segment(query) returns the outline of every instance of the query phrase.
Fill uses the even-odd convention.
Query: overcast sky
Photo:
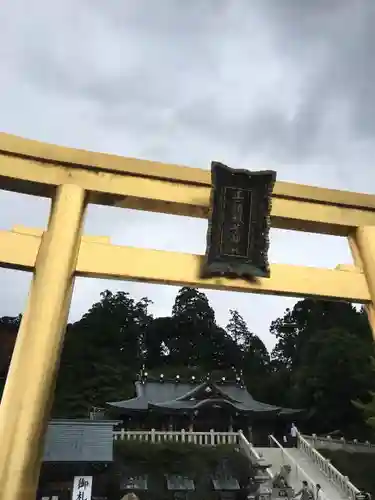
[[[375,2],[346,0],[117,0],[2,0],[0,17],[0,131],[62,145],[180,164],[208,169],[213,159],[234,167],[278,170],[278,179],[327,187],[369,192],[374,190],[375,77],[374,48]],[[113,243],[204,254],[207,221],[161,215],[118,209],[90,206],[86,223],[86,234],[110,235]],[[352,261],[344,239],[274,230],[271,234],[270,260],[274,262],[331,267]],[[208,295],[220,324],[226,325],[230,308],[238,309],[254,332],[259,334],[269,348],[275,341],[269,333],[269,323],[296,302],[292,299],[210,291]],[[70,320],[78,319],[105,289],[129,291],[136,298],[147,296],[154,301],[152,312],[156,315],[169,315],[177,291],[175,287],[80,279],[76,285]],[[38,227],[45,226],[48,212],[48,201],[10,193],[0,192],[0,229],[10,229],[15,223]],[[23,309],[30,279],[25,273],[1,270],[0,315],[16,315]]]

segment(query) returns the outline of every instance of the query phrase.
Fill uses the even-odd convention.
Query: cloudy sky
[[[68,146],[205,168],[215,159],[236,167],[253,169],[274,168],[282,180],[372,193],[374,185],[375,127],[374,0],[328,0],[147,0],[3,0],[0,15],[0,130],[25,137]],[[170,250],[204,253],[206,221],[175,217],[102,207],[89,206],[85,233],[111,236],[113,243]],[[344,239],[274,230],[271,236],[270,261],[327,267],[352,261]],[[269,348],[275,341],[269,333],[269,323],[294,303],[292,299],[210,291],[208,295],[220,324],[226,325],[229,308],[237,308]],[[137,298],[146,295],[154,301],[152,310],[155,315],[169,315],[177,289],[172,287],[82,279],[77,282],[71,310],[71,320],[78,319],[105,288],[128,291]],[[8,229],[17,224],[45,227],[49,207],[46,200],[0,192],[0,229]],[[1,270],[0,315],[16,315],[23,309],[30,277],[23,273]]]

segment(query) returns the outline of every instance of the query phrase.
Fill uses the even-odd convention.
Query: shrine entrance
[[[34,500],[39,476],[44,433],[46,429],[75,276],[107,278],[194,287],[289,296],[343,300],[366,305],[371,326],[375,332],[374,304],[375,300],[375,196],[313,187],[277,181],[273,192],[271,219],[272,227],[332,235],[347,238],[354,258],[354,266],[337,265],[336,269],[328,269],[276,264],[270,266],[270,277],[252,280],[217,278],[201,279],[202,256],[112,245],[108,238],[90,238],[81,234],[86,207],[90,203],[201,218],[209,217],[211,177],[208,171],[58,147],[0,133],[0,189],[52,198],[52,205],[47,231],[18,227],[0,232],[0,266],[33,272],[33,279],[14,351],[0,408],[0,500]]]
[[[224,432],[233,431],[233,425],[230,429],[227,423],[230,423],[232,419],[232,415],[231,408],[225,405],[218,405],[213,404],[208,407],[198,411],[197,410],[193,420],[194,424],[194,432],[207,432],[213,429],[217,432]]]

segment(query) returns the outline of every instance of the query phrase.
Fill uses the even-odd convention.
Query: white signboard
[[[72,496],[72,500],[91,500],[92,496],[92,480],[93,480],[92,476],[75,476],[74,479],[73,491]]]

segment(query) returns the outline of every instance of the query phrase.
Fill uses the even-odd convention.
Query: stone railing
[[[193,432],[184,430],[178,431],[161,431],[153,429],[144,431],[122,429],[118,431],[114,431],[114,440],[137,441],[153,443],[171,442],[178,443],[188,443],[205,446],[230,445],[234,445],[239,444],[240,437],[238,432],[216,432],[212,430],[208,432]]]
[[[347,440],[344,438],[333,438],[330,436],[318,436],[314,434],[312,435],[306,435],[302,436],[315,448],[319,449],[326,449],[334,451],[337,450],[341,450],[350,452],[367,453],[375,453],[375,445],[368,441],[362,442],[355,439],[351,440]]]
[[[239,446],[242,452],[248,459],[252,463],[261,463],[263,460],[262,456],[258,453],[256,449],[247,439],[244,435],[242,431],[239,431]],[[272,481],[274,476],[271,470],[267,467],[266,472],[268,479]]]
[[[352,500],[355,500],[356,496],[359,492],[359,489],[350,481],[348,477],[339,472],[331,463],[331,462],[322,455],[298,432],[297,438],[298,447],[319,469],[341,492],[343,492],[346,497]]]

